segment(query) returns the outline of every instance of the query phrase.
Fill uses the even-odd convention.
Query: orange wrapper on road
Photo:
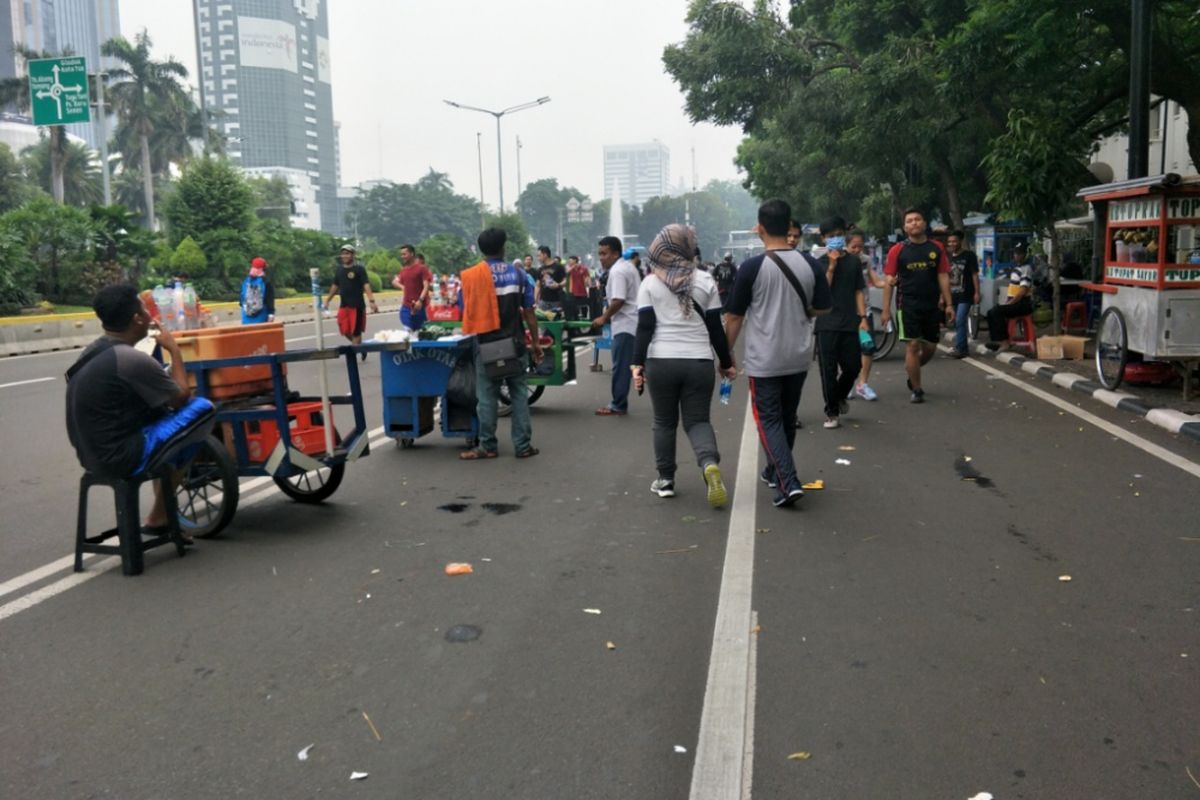
[[[446,575],[451,576],[469,574],[473,574],[473,568],[471,564],[467,563],[456,563],[448,563],[445,568]]]

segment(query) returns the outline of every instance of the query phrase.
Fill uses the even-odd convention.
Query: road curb
[[[30,355],[82,349],[101,335],[102,331],[98,320],[93,316],[89,318],[78,315],[64,315],[64,318],[0,327],[0,361],[7,357]],[[310,306],[307,310],[277,317],[277,322],[290,323],[300,323],[314,320],[315,316]],[[235,304],[229,304],[233,310],[219,309],[227,318],[218,324],[236,324],[235,318],[240,312]],[[379,314],[399,311],[400,302],[380,306]]]
[[[970,347],[971,355],[979,357],[988,357],[1031,375],[1049,380],[1059,387],[1084,394],[1114,409],[1133,414],[1169,432],[1200,442],[1200,415],[1191,415],[1175,409],[1152,405],[1143,399],[1129,393],[1112,391],[1073,372],[1063,372],[1044,362],[1012,352],[995,353],[982,345],[975,344]],[[943,343],[953,346],[953,335],[943,336]]]

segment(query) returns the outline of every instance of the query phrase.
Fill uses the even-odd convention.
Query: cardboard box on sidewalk
[[[1084,359],[1084,350],[1087,338],[1079,336],[1064,335],[1060,336],[1045,336],[1037,338],[1037,360],[1060,360],[1064,359],[1079,360]]]

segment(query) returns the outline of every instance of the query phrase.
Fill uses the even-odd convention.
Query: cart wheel
[[[1114,390],[1122,383],[1128,358],[1127,326],[1123,314],[1114,306],[1103,311],[1097,326],[1096,341],[1096,364],[1099,381],[1107,389]]]
[[[881,327],[873,328],[872,333],[875,343],[875,351],[873,355],[873,360],[881,360],[887,357],[894,347],[897,337],[894,320],[890,330],[885,330]],[[882,311],[878,308],[871,308],[872,319],[878,320]]]
[[[345,462],[340,462],[330,466],[323,466],[318,469],[285,477],[273,476],[274,482],[285,495],[299,503],[316,504],[322,502],[336,491],[343,479],[345,468]],[[341,437],[335,428],[332,435],[336,444],[341,444]]]
[[[501,384],[498,391],[499,405],[499,416],[508,416],[511,412],[511,399],[507,384]],[[545,389],[545,385],[529,387],[528,404],[533,405],[544,393]]]
[[[216,536],[231,520],[236,510],[239,496],[239,480],[236,465],[223,444],[214,437],[210,436],[199,444],[195,456],[182,471],[176,491],[179,524],[182,532],[201,539]]]
[[[397,440],[397,445],[399,449],[411,449],[414,445],[414,439],[412,438],[403,437]]]

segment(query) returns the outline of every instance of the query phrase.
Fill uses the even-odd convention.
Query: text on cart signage
[[[1159,197],[1151,198],[1137,198],[1117,201],[1113,201],[1109,207],[1109,222],[1157,222],[1161,216],[1163,198]]]

